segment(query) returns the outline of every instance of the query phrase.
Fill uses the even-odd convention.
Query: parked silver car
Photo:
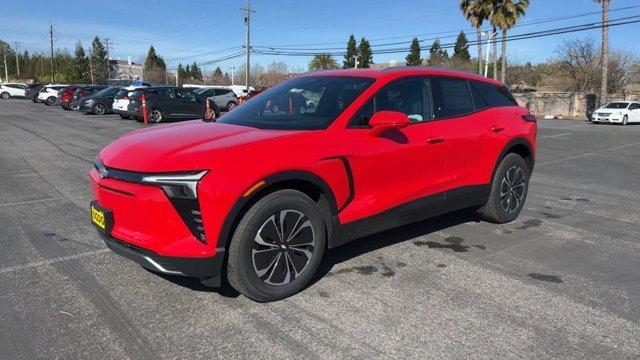
[[[233,90],[227,87],[220,86],[216,87],[205,87],[197,89],[195,92],[204,96],[210,99],[222,110],[227,111],[231,111],[237,106],[239,102],[237,97]]]

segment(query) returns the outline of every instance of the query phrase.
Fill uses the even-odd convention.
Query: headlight
[[[187,199],[198,199],[197,189],[197,185],[200,180],[208,171],[198,171],[200,172],[168,174],[146,175],[142,177],[141,182],[144,183],[159,185],[163,188],[168,197],[172,198]]]
[[[93,102],[95,100],[93,99],[88,99],[84,101],[86,102],[85,103],[89,104]]]

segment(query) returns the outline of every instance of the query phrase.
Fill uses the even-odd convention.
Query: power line
[[[507,37],[506,41],[522,40],[543,37],[551,36],[582,31],[594,29],[603,27],[603,22],[588,23],[574,26],[564,27],[520,34],[512,35]],[[277,51],[266,50],[257,50],[253,52],[259,54],[272,55],[303,56],[315,56],[316,52]],[[640,15],[636,15],[608,21],[605,26],[612,27],[631,24],[640,22]],[[397,48],[373,50],[373,54],[385,54],[402,53],[407,52],[407,48]],[[441,44],[441,49],[453,48],[455,43]],[[345,52],[326,52],[329,54],[335,56],[345,55]],[[479,43],[476,41],[472,41],[467,44],[473,46]],[[482,40],[480,44],[489,44],[490,40]]]
[[[220,50],[216,50],[198,54],[184,56],[171,58],[166,59],[166,61],[172,61],[202,56],[213,55],[228,52],[235,50],[243,49],[245,47],[240,45],[239,45],[237,46],[236,46]]]
[[[547,23],[560,21],[601,14],[601,12],[599,11],[566,15],[553,18],[545,18],[537,20],[528,21],[524,21],[513,27],[516,28],[537,25]],[[423,42],[429,40],[434,40],[440,38],[451,38],[456,37],[460,30],[450,30],[448,31],[444,31],[428,33],[380,38],[374,38],[369,40],[373,42],[377,41],[390,40],[428,36],[435,36],[453,34],[450,36],[442,36],[423,39],[418,41]],[[291,51],[295,47],[312,46],[316,46],[344,44],[344,40],[339,42],[312,43],[302,44],[265,45],[255,45],[254,48],[282,49],[292,47]],[[610,9],[610,13],[640,8],[640,4],[636,6],[630,6]],[[399,45],[409,43],[409,41],[403,41],[405,42],[374,44],[371,46]],[[319,51],[330,50],[340,50],[345,47],[335,47],[333,48],[318,48],[308,49],[309,50]],[[466,31],[465,35],[471,35],[474,31]]]

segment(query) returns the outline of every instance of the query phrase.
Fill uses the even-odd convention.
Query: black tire
[[[316,204],[307,195],[295,190],[281,190],[270,194],[256,202],[243,216],[235,230],[229,248],[227,267],[227,277],[231,286],[247,297],[256,301],[263,302],[279,300],[293,295],[304,289],[312,279],[321,261],[326,242],[326,225]],[[283,224],[284,228],[279,231],[276,224]],[[256,239],[262,239],[262,243]]]
[[[626,114],[623,118],[622,125],[626,126],[628,123],[628,117]]]
[[[486,204],[479,210],[484,220],[495,223],[502,224],[510,222],[516,219],[519,215],[525,203],[529,186],[530,170],[526,162],[520,155],[513,153],[509,153],[503,159],[497,169],[492,182],[489,198]]]
[[[233,101],[231,101],[227,104],[226,109],[226,111],[230,111],[236,108],[234,107],[237,107],[237,103]]]
[[[45,104],[49,106],[55,105],[56,101],[56,98],[54,97],[50,97],[46,100]]]
[[[164,118],[162,110],[155,108],[154,109],[150,109],[147,114],[149,123],[158,123],[163,122]]]
[[[105,105],[100,103],[99,103],[95,105],[94,105],[91,112],[95,115],[106,115],[107,113],[107,109]]]
[[[0,94],[0,98],[3,98],[1,99],[6,100],[10,98],[10,94],[7,92],[3,92]]]

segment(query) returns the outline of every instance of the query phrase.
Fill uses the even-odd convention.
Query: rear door
[[[201,116],[204,110],[204,106],[203,102],[201,102],[196,94],[188,90],[184,89],[176,89],[175,91],[177,100],[181,108],[180,117],[187,118],[196,118]]]
[[[484,112],[488,106],[466,79],[443,77],[432,77],[430,80],[434,105],[434,121],[440,124],[442,133],[445,133],[449,149],[446,180],[446,188],[451,189],[471,185],[478,182],[478,168],[482,162],[482,150],[486,145],[483,141],[489,131],[493,119]]]

